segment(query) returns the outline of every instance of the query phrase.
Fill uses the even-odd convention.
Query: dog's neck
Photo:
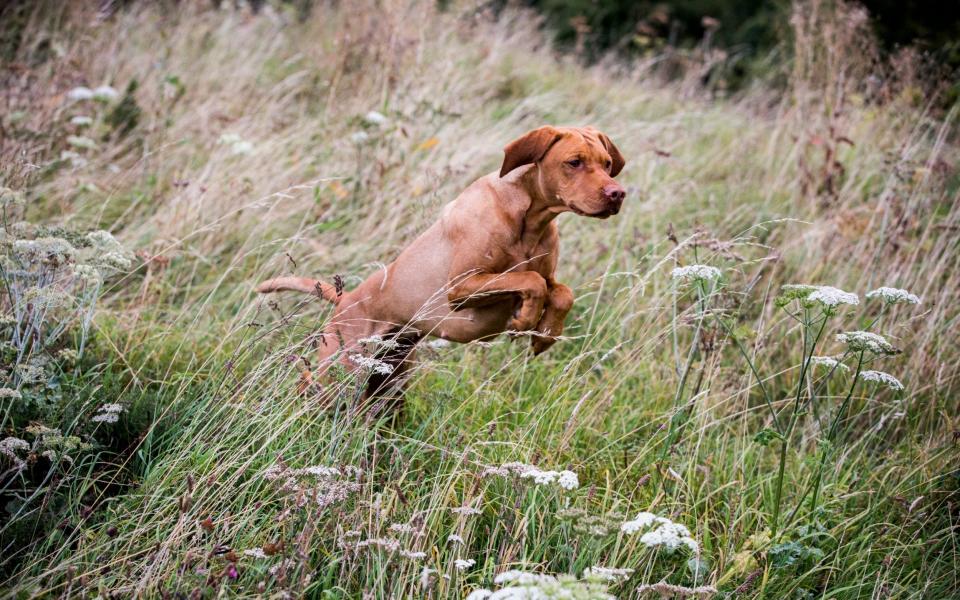
[[[569,209],[563,202],[556,198],[552,198],[543,190],[540,180],[540,170],[538,165],[532,165],[519,177],[519,183],[527,193],[530,203],[522,217],[521,224],[520,238],[522,242],[529,242],[533,245],[537,244],[547,230],[555,217],[562,212],[567,212]]]

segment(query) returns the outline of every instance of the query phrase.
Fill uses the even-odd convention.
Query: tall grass
[[[279,594],[336,597],[463,597],[510,568],[578,578],[553,583],[596,595],[603,586],[581,578],[588,567],[633,569],[608,589],[619,597],[694,593],[752,597],[945,598],[957,593],[957,349],[958,235],[955,111],[936,111],[906,56],[886,64],[874,55],[860,12],[843,4],[798,3],[782,93],[761,85],[734,98],[710,98],[690,80],[664,82],[650,66],[609,62],[589,69],[552,54],[530,12],[392,1],[319,7],[306,23],[269,6],[263,14],[193,5],[174,13],[145,5],[107,15],[74,5],[32,17],[20,66],[7,74],[3,185],[27,194],[27,220],[111,231],[141,259],[128,275],[109,280],[73,390],[127,407],[94,469],[73,473],[57,521],[3,555],[7,591],[24,596]],[[560,278],[577,292],[565,339],[539,358],[530,357],[523,342],[421,347],[402,413],[395,421],[352,401],[360,380],[343,374],[332,407],[297,394],[297,382],[327,309],[303,298],[256,298],[250,290],[260,280],[285,272],[343,278],[349,287],[391,258],[473,179],[497,168],[505,142],[543,123],[592,124],[610,135],[628,158],[626,211],[607,222],[561,217]],[[812,355],[844,355],[835,333],[873,327],[905,352],[882,362],[906,387],[899,393],[812,368]],[[643,510],[687,527],[698,547],[671,550],[623,527]],[[831,285],[859,294],[861,304],[828,310],[795,297],[789,311],[776,300],[783,284]],[[869,303],[863,293],[884,285],[909,289],[923,299],[919,306]],[[672,268],[695,264],[714,265],[722,276],[687,287],[670,276]],[[66,99],[71,88],[106,84],[120,93],[107,103]],[[577,473],[577,489],[534,481],[529,467]]]

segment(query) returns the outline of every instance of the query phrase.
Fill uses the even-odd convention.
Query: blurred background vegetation
[[[623,58],[661,55],[665,48],[688,49],[705,44],[723,49],[727,55],[723,70],[717,72],[716,84],[738,88],[764,70],[758,68],[789,34],[790,1],[783,0],[488,0],[478,3],[478,10],[489,8],[499,11],[510,5],[521,5],[533,8],[542,14],[561,51],[572,52],[587,62],[595,62],[612,52]],[[960,2],[942,2],[934,0],[866,0],[860,3],[870,13],[872,29],[882,49],[891,54],[909,46],[923,53],[933,75],[952,82],[953,91],[946,103],[957,97],[957,76],[960,69]],[[31,15],[57,15],[59,11],[36,11],[37,5],[50,4],[53,8],[61,3],[42,0],[36,2],[0,2],[0,10],[5,26],[0,29],[0,47],[4,59],[11,58],[22,42],[43,44],[42,40],[22,40],[21,35]],[[328,3],[314,0],[286,0],[304,20],[319,6]],[[111,11],[134,4],[138,0],[99,0],[103,11]],[[265,0],[249,0],[255,11],[264,5]],[[173,6],[184,3],[177,0],[162,0]],[[437,0],[442,7],[450,0]]]

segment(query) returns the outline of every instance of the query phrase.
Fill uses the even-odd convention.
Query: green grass
[[[119,13],[93,28],[81,8],[50,30],[63,54],[35,68],[34,96],[51,98],[75,85],[139,81],[140,125],[124,137],[99,120],[107,108],[63,102],[32,104],[14,139],[33,163],[44,166],[60,156],[72,114],[93,113],[98,150],[85,152],[86,166],[49,169],[42,178],[11,161],[3,185],[27,192],[29,220],[111,230],[129,247],[162,258],[113,280],[101,304],[88,353],[70,379],[64,403],[120,402],[128,408],[120,422],[97,432],[97,457],[64,473],[57,508],[3,564],[7,592],[19,596],[302,595],[313,597],[463,597],[509,568],[577,576],[593,565],[634,568],[634,576],[609,591],[627,599],[640,584],[713,585],[723,595],[764,598],[947,598],[958,594],[957,358],[958,280],[955,113],[933,114],[907,93],[914,81],[891,82],[883,100],[864,97],[861,56],[826,36],[797,39],[834,55],[796,72],[782,95],[759,87],[736,98],[709,98],[688,79],[664,83],[654,74],[617,65],[583,68],[553,55],[525,12],[506,11],[498,20],[413,2],[320,11],[304,24],[196,7],[165,16],[146,8]],[[344,377],[333,408],[297,394],[298,356],[311,357],[310,338],[328,314],[326,307],[295,297],[256,298],[252,286],[280,272],[343,277],[351,286],[397,254],[467,183],[499,166],[500,147],[524,131],[547,122],[595,125],[613,138],[629,161],[620,179],[630,191],[624,213],[605,222],[561,217],[560,277],[578,296],[563,341],[538,358],[528,356],[526,339],[423,350],[397,420],[360,410],[350,401],[356,382]],[[833,333],[867,326],[878,311],[862,294],[881,285],[904,286],[924,301],[888,312],[876,327],[905,351],[874,366],[897,375],[907,387],[900,394],[857,385],[822,480],[817,510],[807,509],[825,423],[847,393],[849,379],[831,380],[791,434],[778,539],[770,540],[780,445],[754,439],[774,422],[748,364],[716,317],[725,319],[760,374],[779,416],[790,414],[802,362],[799,326],[772,302],[784,282],[831,285],[859,293],[863,302],[832,319],[816,354],[839,352]],[[328,507],[302,506],[263,476],[280,458],[290,466],[352,466],[362,470],[358,489]],[[705,574],[693,575],[688,554],[652,551],[615,527],[646,509],[686,525],[699,542]],[[697,262],[721,267],[724,282],[695,345],[695,295],[671,282],[671,268]],[[577,472],[581,486],[570,492],[481,473],[510,460]],[[351,529],[365,538],[396,536],[405,549],[427,553],[421,560],[340,544]],[[609,519],[613,532],[592,537],[566,515],[571,508]],[[252,142],[254,154],[233,154],[220,136],[232,133]],[[280,554],[259,560],[242,551],[283,542]],[[822,164],[823,147],[836,146],[842,172]],[[383,130],[362,123],[370,109],[391,119]],[[465,517],[447,509],[469,504],[482,512]],[[391,532],[393,523],[410,523],[420,534]],[[28,145],[29,131],[45,132],[49,142]],[[453,568],[457,557],[477,560],[468,571]],[[815,558],[782,559],[790,547]],[[822,190],[828,173],[835,173],[833,194]],[[676,393],[689,355],[688,385]],[[366,143],[350,141],[360,129],[371,135]]]

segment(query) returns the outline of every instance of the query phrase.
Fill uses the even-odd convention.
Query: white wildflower
[[[689,283],[695,281],[713,281],[717,279],[721,276],[721,272],[717,267],[695,264],[682,267],[676,267],[671,272],[671,276],[674,281]]]
[[[29,451],[30,447],[30,444],[24,440],[14,437],[7,437],[0,441],[0,454],[4,455],[11,459],[18,460],[16,452],[21,451]]]
[[[498,575],[495,579],[495,584],[507,586],[485,597],[481,592],[476,598],[488,598],[492,600],[544,600],[556,598],[575,598],[605,600],[613,600],[614,597],[606,592],[606,584],[594,579],[579,580],[573,576],[565,575],[556,576],[544,575],[519,571],[510,571]]]
[[[499,585],[507,583],[514,583],[524,585],[556,581],[556,578],[549,575],[534,573],[518,570],[509,570],[499,574],[494,578],[494,582]]]
[[[115,403],[109,403],[101,406],[98,410],[99,412],[110,413],[119,413],[124,411],[125,409],[122,405]]]
[[[119,418],[116,413],[101,413],[94,416],[91,420],[98,423],[114,423],[118,422]]]
[[[483,511],[481,509],[469,506],[462,506],[460,507],[456,507],[450,508],[450,511],[456,514],[464,516],[470,516],[479,514]]]
[[[131,259],[122,253],[116,252],[109,252],[99,257],[100,262],[105,266],[111,268],[121,271],[125,271],[130,269],[132,265]]]
[[[320,478],[325,478],[340,477],[342,474],[340,470],[334,467],[320,466],[309,466],[294,471],[294,474],[309,475]]]
[[[643,511],[639,513],[633,520],[627,521],[621,525],[621,529],[624,533],[631,534],[635,533],[640,530],[648,528],[659,519],[655,514]]]
[[[249,556],[255,558],[263,559],[268,557],[262,548],[256,546],[255,548],[244,550],[244,555]]]
[[[628,568],[615,568],[599,566],[595,566],[584,569],[583,576],[584,579],[594,579],[611,582],[621,582],[627,579],[634,573],[634,569]]]
[[[361,144],[369,140],[370,136],[366,132],[362,131],[358,131],[353,133],[350,137],[351,141],[357,144]]]
[[[93,119],[91,117],[83,115],[75,115],[70,120],[70,124],[78,126],[83,127],[91,125],[93,123]]]
[[[372,336],[361,338],[357,341],[361,344],[376,346],[388,349],[394,348],[398,346],[399,342],[394,339],[385,339],[379,335],[372,335]]]
[[[645,529],[649,529],[640,537],[640,542],[650,548],[665,547],[671,552],[682,545],[687,547],[695,553],[699,551],[699,544],[693,539],[689,530],[681,524],[675,523],[669,519],[655,515],[649,512],[640,512],[636,518],[621,525],[621,530],[628,535],[633,534]]]
[[[89,100],[94,98],[94,92],[89,88],[84,86],[80,86],[70,90],[67,94],[67,98],[73,101]]]
[[[682,545],[686,545],[692,552],[696,553],[699,549],[699,544],[692,538],[688,529],[683,525],[671,522],[662,523],[657,527],[643,534],[639,541],[650,548],[663,547],[670,551],[677,549]]]
[[[398,551],[400,548],[400,541],[394,538],[372,538],[361,541],[356,544],[357,549],[361,548],[374,547],[383,549],[390,552]]]
[[[220,144],[229,146],[232,155],[248,155],[253,153],[255,149],[253,143],[240,137],[239,135],[230,133],[232,134],[222,134],[218,141]]]
[[[837,369],[845,371],[849,371],[849,367],[833,357],[825,356],[812,356],[810,359],[810,363],[814,366],[821,366],[830,369]]]
[[[414,533],[418,531],[415,527],[409,524],[405,523],[392,523],[389,528],[392,531],[399,533]]]
[[[437,338],[426,343],[425,345],[430,348],[436,350],[449,347],[452,343],[450,341],[442,338]]]
[[[68,150],[63,150],[60,155],[60,161],[69,161],[74,168],[81,168],[87,165],[88,163],[87,159],[83,158],[79,153]]]
[[[895,377],[885,372],[873,370],[865,370],[860,373],[860,377],[865,381],[875,382],[883,384],[895,391],[900,391],[904,389],[903,384]]]
[[[568,470],[559,471],[551,470],[543,470],[535,466],[517,462],[509,462],[497,467],[487,467],[481,475],[486,476],[496,475],[501,476],[515,476],[522,479],[533,479],[537,485],[550,485],[555,484],[568,491],[575,489],[580,485],[576,473]]]
[[[390,364],[373,357],[368,357],[358,353],[354,353],[349,356],[350,360],[355,364],[361,367],[382,375],[388,375],[392,373],[395,368]]]
[[[836,338],[839,342],[847,344],[850,350],[857,352],[868,351],[882,355],[890,355],[899,353],[899,351],[882,336],[871,332],[863,331],[851,331],[837,334]]]
[[[464,600],[487,600],[492,596],[493,592],[491,590],[482,588],[472,591]]]
[[[5,388],[0,388],[0,400],[10,399],[15,400],[22,400],[22,395],[20,391],[16,389],[3,387]]]
[[[455,559],[454,564],[455,568],[461,571],[468,569],[474,566],[477,562],[473,559]]]
[[[89,150],[96,149],[97,145],[95,141],[88,137],[84,136],[79,136],[71,135],[66,138],[66,142],[73,147]]]
[[[856,294],[844,291],[834,287],[828,286],[817,286],[817,289],[810,293],[805,300],[809,303],[818,303],[824,306],[832,308],[841,304],[852,305],[859,305],[859,298]]]
[[[30,260],[37,260],[47,263],[61,264],[73,261],[76,255],[76,250],[68,241],[61,238],[49,237],[44,237],[31,240],[15,240],[13,246],[14,252],[23,259]]]
[[[96,88],[91,92],[94,99],[104,101],[111,101],[117,98],[119,94],[114,88],[108,85],[103,85]]]
[[[878,298],[888,304],[894,304],[903,303],[916,305],[920,304],[921,300],[917,295],[913,294],[908,291],[903,289],[884,286],[869,292],[865,295],[869,299]]]
[[[100,272],[95,268],[89,265],[83,264],[74,265],[73,272],[74,276],[78,279],[89,285],[97,285],[103,282]]]
[[[426,553],[422,551],[412,551],[404,549],[399,551],[399,554],[403,557],[412,560],[421,560],[426,557]]]
[[[362,120],[369,125],[374,125],[380,127],[385,125],[390,121],[387,117],[381,113],[376,111],[371,111],[365,114]]]
[[[465,544],[465,541],[463,537],[457,534],[449,534],[447,540],[448,543],[452,543]]]

